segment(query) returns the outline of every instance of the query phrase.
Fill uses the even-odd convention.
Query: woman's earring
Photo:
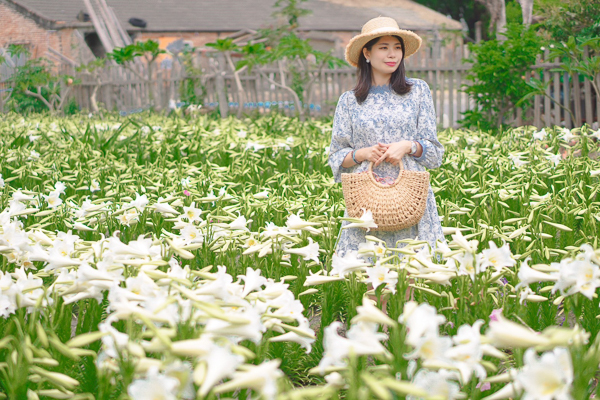
[[[370,60],[368,59],[366,59],[366,63],[370,63]]]

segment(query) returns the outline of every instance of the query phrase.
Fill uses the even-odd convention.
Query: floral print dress
[[[387,144],[404,140],[417,140],[424,150],[420,157],[404,156],[403,161],[404,169],[421,171],[440,167],[445,149],[437,139],[436,116],[430,89],[426,82],[419,79],[409,78],[407,82],[412,83],[412,90],[404,95],[398,95],[387,85],[372,87],[367,98],[362,105],[358,104],[353,91],[347,91],[341,95],[335,112],[329,158],[328,162],[332,169],[335,182],[341,182],[341,174],[362,172],[368,169],[369,162],[365,161],[348,168],[342,167],[342,163],[347,154],[354,150],[373,146],[379,142]],[[340,230],[336,249],[336,253],[342,257],[349,251],[357,250],[360,243],[366,242],[365,235],[369,234],[385,241],[389,248],[403,247],[396,241],[404,239],[413,239],[426,240],[435,250],[437,241],[445,243],[434,194],[430,186],[428,195],[426,209],[422,218],[418,224],[401,230],[388,232],[374,231],[367,232],[365,228],[349,228]],[[399,167],[384,161],[372,170],[378,175],[395,179],[399,173]],[[342,227],[350,223],[342,221]]]

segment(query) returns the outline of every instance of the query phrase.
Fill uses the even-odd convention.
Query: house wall
[[[24,16],[10,7],[0,2],[0,47],[5,48],[11,44],[21,44],[26,46],[31,53],[33,58],[43,57],[47,57],[48,48],[51,47],[68,57],[72,57],[74,45],[73,36],[73,29],[70,28],[58,30],[48,30],[41,26],[31,19]]]

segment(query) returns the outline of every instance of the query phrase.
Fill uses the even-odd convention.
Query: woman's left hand
[[[378,143],[386,149],[383,155],[376,161],[375,166],[379,165],[381,162],[386,161],[394,165],[398,166],[402,158],[406,155],[410,153],[411,147],[411,141],[402,141],[389,144]]]

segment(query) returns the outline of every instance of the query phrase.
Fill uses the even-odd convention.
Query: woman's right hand
[[[356,151],[356,158],[358,162],[366,161],[370,161],[374,163],[380,159],[390,145],[385,144],[381,144],[377,143],[379,144],[373,146],[361,149]]]

